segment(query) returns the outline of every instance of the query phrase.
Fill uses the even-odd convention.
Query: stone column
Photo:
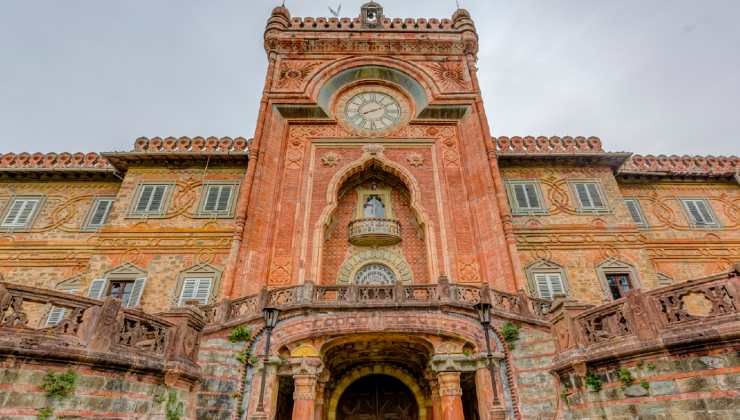
[[[289,361],[294,383],[294,399],[292,417],[293,420],[315,420],[316,412],[317,388],[317,380],[322,370],[322,361],[317,357],[293,357]]]
[[[294,392],[293,397],[294,399],[292,417],[293,420],[314,420],[315,416],[315,407],[316,393],[317,375],[313,374],[299,374],[293,376],[294,384]]]
[[[442,420],[441,407],[441,402],[439,390],[439,385],[435,377],[434,379],[429,380],[431,391],[431,412],[429,415],[429,420]]]
[[[460,384],[460,372],[452,371],[438,373],[439,390],[441,410],[441,420],[457,420],[464,419],[463,405],[461,397],[462,391]]]
[[[316,387],[316,394],[315,413],[314,420],[323,420],[324,416],[325,402],[325,393],[326,385],[329,380],[328,370],[325,370],[319,375]]]

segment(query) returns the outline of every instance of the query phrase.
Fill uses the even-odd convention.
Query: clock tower
[[[436,284],[440,278],[453,282],[489,286],[513,292],[523,285],[516,275],[513,238],[508,225],[508,212],[476,76],[477,34],[467,10],[457,10],[450,19],[403,19],[386,17],[378,2],[365,3],[357,18],[293,18],[285,7],[275,8],[267,23],[264,43],[269,62],[247,178],[248,206],[237,270],[226,290],[233,297],[253,293],[264,287],[282,287],[310,282],[321,285],[354,283],[358,274],[368,267],[378,267],[403,284]],[[362,211],[373,200],[384,209],[369,217]]]

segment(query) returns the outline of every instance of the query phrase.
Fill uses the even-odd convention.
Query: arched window
[[[391,285],[396,282],[396,278],[395,274],[388,266],[378,263],[371,263],[362,267],[355,275],[355,283],[363,285]]]
[[[385,206],[382,201],[378,195],[373,194],[368,196],[363,207],[363,214],[365,218],[385,218]]]

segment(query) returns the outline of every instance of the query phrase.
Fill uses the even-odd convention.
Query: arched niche
[[[362,65],[360,66],[351,68],[344,70],[333,76],[324,83],[319,90],[317,101],[318,105],[328,114],[331,115],[330,104],[333,96],[344,87],[357,82],[372,80],[380,80],[392,83],[402,88],[414,101],[417,114],[427,107],[429,100],[424,88],[416,79],[401,71],[390,67],[375,65]]]

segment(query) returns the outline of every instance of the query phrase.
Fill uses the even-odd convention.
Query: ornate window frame
[[[136,185],[134,197],[131,201],[127,217],[130,218],[161,218],[165,217],[168,211],[173,193],[176,183],[173,181],[141,181]],[[158,212],[148,211],[138,211],[136,210],[143,191],[146,186],[165,186],[165,191],[163,195],[160,209]]]
[[[175,287],[174,294],[171,296],[172,306],[182,306],[179,301],[184,281],[188,278],[211,278],[211,289],[207,304],[213,303],[219,295],[220,289],[220,284],[223,270],[220,268],[207,263],[200,263],[183,270],[178,274],[177,283]]]
[[[87,296],[96,299],[101,299],[109,295],[110,291],[111,283],[116,281],[133,283],[131,294],[128,302],[123,302],[124,307],[133,308],[141,306],[141,298],[143,297],[146,286],[148,276],[146,271],[136,265],[127,262],[116,267],[106,272],[102,278],[93,279],[88,286],[87,292]]]
[[[355,219],[364,219],[364,204],[367,198],[372,195],[376,195],[379,196],[385,207],[385,219],[394,219],[394,215],[391,197],[391,189],[388,187],[379,187],[376,189],[365,188],[361,187],[362,188],[356,188],[357,198],[357,204],[354,215]]]
[[[540,298],[535,279],[535,274],[544,273],[548,274],[552,273],[559,274],[564,292],[567,297],[569,294],[569,286],[565,268],[558,264],[548,260],[543,259],[539,259],[526,266],[525,271],[527,279],[527,288],[530,296]]]
[[[573,199],[574,207],[578,213],[585,214],[607,214],[612,212],[609,201],[604,191],[604,187],[601,180],[591,178],[589,179],[572,179],[567,181],[572,199]],[[603,206],[601,207],[587,208],[583,207],[577,190],[577,184],[594,184]]]
[[[513,215],[547,215],[548,212],[541,186],[541,183],[536,179],[506,179],[505,184],[508,198],[511,211]],[[514,189],[516,185],[533,185],[539,206],[535,208],[524,208],[520,207]]]
[[[638,275],[638,272],[634,265],[625,262],[615,258],[609,258],[596,266],[596,273],[607,301],[614,301],[606,278],[607,274],[616,273],[625,273],[629,274],[632,290],[641,289],[641,282]]]
[[[196,213],[196,217],[201,218],[234,218],[235,207],[240,191],[240,182],[231,180],[209,180],[202,183],[198,209]],[[231,186],[231,192],[227,206],[227,211],[222,212],[205,210],[206,201],[211,188],[215,186],[217,187],[224,186]]]
[[[27,231],[31,229],[46,202],[46,195],[40,194],[24,194],[22,195],[14,195],[10,197],[5,206],[0,217],[0,231],[6,231],[18,232]],[[5,226],[4,223],[16,200],[37,200],[37,203],[23,226]]]
[[[86,216],[82,227],[82,231],[96,231],[102,227],[107,223],[111,213],[116,197],[112,196],[96,196],[93,200],[91,205]],[[101,202],[105,201],[111,202],[103,219],[103,222],[99,225],[92,225],[91,223],[94,217],[96,211]]]
[[[685,216],[690,227],[696,229],[720,229],[722,226],[710,202],[710,200],[705,197],[681,197],[679,200]],[[711,217],[712,219],[711,223],[701,224],[697,224],[693,216],[690,212],[688,206],[688,202],[701,202]]]

